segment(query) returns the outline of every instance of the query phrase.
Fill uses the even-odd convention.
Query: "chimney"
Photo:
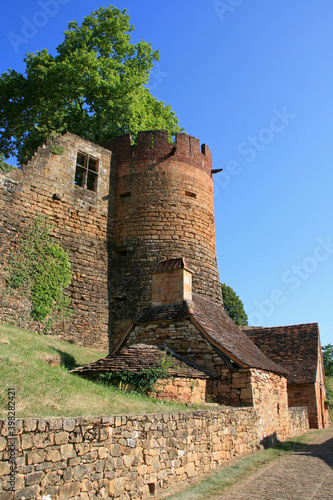
[[[152,289],[152,305],[154,306],[166,304],[171,304],[183,302],[184,300],[191,301],[192,299],[192,272],[188,269],[184,258],[175,258],[162,261],[159,263],[157,271],[152,276],[153,280]]]

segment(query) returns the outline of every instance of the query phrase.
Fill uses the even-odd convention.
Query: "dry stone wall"
[[[53,500],[81,499],[85,500],[114,498],[126,500],[152,497],[168,486],[213,470],[230,458],[255,450],[263,445],[262,436],[257,427],[262,417],[254,408],[229,408],[181,413],[128,416],[27,419],[15,420],[15,436],[9,436],[8,421],[0,420],[0,500],[13,500],[17,498],[40,500],[43,495],[50,495]],[[292,434],[296,435],[308,431],[306,408],[300,408],[290,413]],[[9,447],[15,447],[16,476],[15,493],[9,491],[10,468]]]

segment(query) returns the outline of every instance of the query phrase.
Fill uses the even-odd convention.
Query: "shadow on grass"
[[[75,361],[75,358],[71,355],[65,352],[50,346],[49,346],[53,351],[57,352],[60,356],[60,365],[64,367],[68,370],[71,370],[79,366]]]

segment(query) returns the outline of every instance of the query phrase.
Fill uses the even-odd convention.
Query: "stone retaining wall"
[[[225,408],[208,411],[196,411],[168,414],[129,416],[28,419],[15,420],[15,434],[10,436],[7,420],[0,420],[0,500],[7,500],[24,498],[40,500],[43,495],[50,495],[53,500],[82,499],[86,500],[109,498],[127,499],[150,498],[172,484],[213,470],[231,457],[250,452],[262,446],[262,428],[259,433],[260,412],[252,408]],[[308,430],[306,407],[290,410],[292,435],[300,434]],[[9,453],[15,448],[16,470],[15,493],[9,491],[10,470]]]

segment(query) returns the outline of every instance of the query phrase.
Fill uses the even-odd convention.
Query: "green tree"
[[[248,326],[248,319],[247,315],[244,310],[244,306],[243,303],[238,296],[231,287],[227,286],[224,282],[221,285],[224,305],[224,309],[232,320],[239,326]]]
[[[326,377],[333,377],[333,347],[332,343],[322,347],[323,358],[325,374]]]
[[[24,60],[26,64],[25,75],[10,69],[0,76],[0,150],[7,156],[15,155],[20,163],[25,163],[37,148],[49,135],[62,133],[68,130],[100,145],[122,134],[130,133],[135,136],[140,130],[155,129],[166,129],[172,134],[180,130],[177,118],[171,108],[152,96],[146,86],[153,63],[159,60],[159,52],[152,50],[150,44],[143,41],[134,44],[130,43],[130,34],[134,29],[125,10],[121,11],[113,6],[99,8],[84,19],[81,26],[75,21],[70,22],[63,41],[57,48],[57,56],[52,56],[45,48],[42,52],[28,53]]]

